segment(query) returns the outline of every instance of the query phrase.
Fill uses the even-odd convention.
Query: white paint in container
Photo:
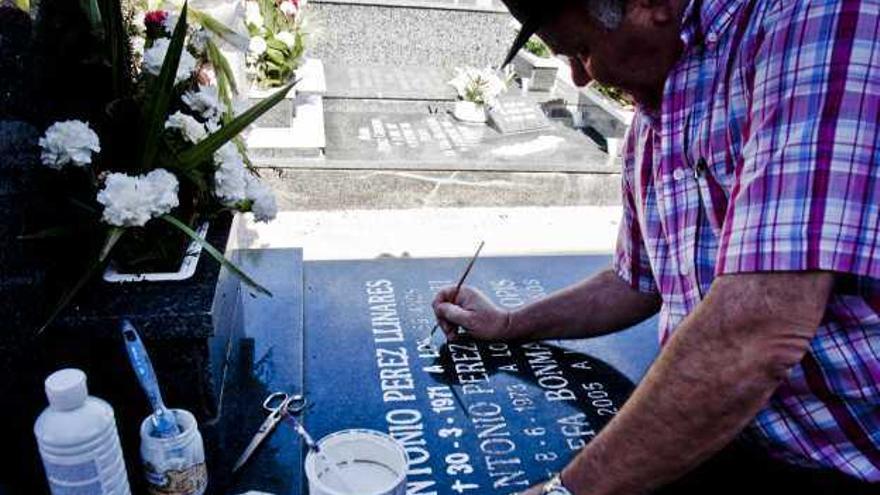
[[[305,469],[311,495],[406,495],[406,473],[408,466],[406,452],[398,442],[388,435],[377,431],[358,429],[350,429],[331,434],[318,441],[319,452],[309,451],[305,461]]]

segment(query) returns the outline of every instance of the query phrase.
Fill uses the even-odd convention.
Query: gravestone
[[[512,97],[503,97],[498,99],[497,103],[489,109],[489,115],[492,124],[503,134],[528,132],[541,130],[549,126],[549,122],[540,107],[522,98]]]
[[[260,401],[271,392],[305,393],[310,405],[304,416],[305,425],[316,439],[345,428],[368,428],[390,433],[403,444],[409,457],[408,494],[511,494],[544,480],[567,463],[618,411],[657,354],[656,322],[652,320],[619,334],[581,341],[526,343],[477,343],[467,340],[439,347],[421,342],[435,322],[430,303],[437,288],[455,283],[467,260],[458,259],[385,259],[354,261],[306,261],[299,270],[290,250],[259,250],[240,252],[241,265],[258,277],[270,275],[285,301],[259,301],[243,298],[244,338],[253,351],[242,359],[241,376],[230,381],[243,384],[227,392],[224,418],[237,418],[235,424],[217,425],[223,441],[213,446],[212,472],[232,494],[254,489],[281,495],[304,493],[301,444],[290,427],[282,423],[235,480],[224,474],[266,416]],[[486,258],[478,260],[468,280],[505,308],[513,308],[542,297],[608,266],[608,256],[546,256],[542,257]],[[256,315],[273,307],[263,318]],[[301,313],[292,305],[302,303]]]

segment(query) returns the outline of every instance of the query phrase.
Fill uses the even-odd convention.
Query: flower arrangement
[[[456,68],[456,76],[449,82],[457,91],[461,99],[481,106],[492,105],[499,95],[507,89],[511,78],[508,72],[503,80],[492,68],[479,69],[471,67]]]
[[[94,264],[61,299],[43,329],[52,321],[111,255],[131,272],[140,273],[154,267],[178,266],[189,239],[202,245],[204,249],[248,285],[264,294],[270,294],[197,234],[191,227],[226,211],[252,212],[258,221],[270,221],[278,213],[273,193],[251,169],[239,134],[284,97],[292,83],[242,113],[235,112],[229,93],[235,89],[212,38],[228,32],[216,26],[208,30],[206,16],[195,13],[196,22],[189,24],[186,3],[178,14],[167,11],[149,11],[142,17],[143,25],[129,29],[143,35],[143,51],[138,53],[134,43],[129,44],[119,0],[103,0],[97,8],[113,34],[105,39],[114,47],[106,53],[126,54],[129,47],[137,66],[127,80],[129,61],[121,57],[113,59],[114,92],[103,115],[88,120],[72,119],[53,123],[38,142],[47,179],[63,186],[71,204],[83,213],[87,232],[96,232],[101,239]]]
[[[248,72],[255,80],[258,87],[269,88],[281,86],[293,78],[295,71],[299,65],[305,49],[304,21],[303,10],[306,0],[245,0],[246,17],[244,21],[250,36],[248,47],[247,62]]]

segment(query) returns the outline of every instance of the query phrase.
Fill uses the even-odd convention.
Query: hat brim
[[[539,18],[532,18],[524,23],[521,29],[508,52],[508,53],[501,67],[502,69],[509,65],[513,60],[518,52],[522,49],[531,37],[536,34],[540,28],[542,23]]]

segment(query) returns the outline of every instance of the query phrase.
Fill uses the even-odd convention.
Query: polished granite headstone
[[[545,123],[543,128],[520,121],[515,128],[519,133],[503,134],[490,125],[464,123],[457,120],[443,106],[434,106],[425,102],[392,105],[394,112],[383,111],[378,106],[366,111],[328,111],[326,115],[327,148],[326,155],[336,167],[342,161],[354,168],[364,167],[375,168],[379,162],[382,169],[479,171],[602,172],[618,172],[616,165],[609,165],[606,153],[592,140],[580,132],[556,122]],[[505,127],[513,131],[514,126],[511,120]]]
[[[454,283],[466,261],[461,259],[393,259],[305,262],[303,287],[296,287],[300,275],[288,250],[244,252],[240,260],[245,268],[266,279],[285,299],[275,301],[243,300],[245,337],[253,351],[243,361],[241,385],[229,390],[224,415],[220,457],[212,466],[213,478],[219,481],[265,416],[259,403],[271,391],[305,392],[311,404],[304,421],[316,438],[346,428],[368,428],[389,432],[405,446],[410,460],[408,494],[514,493],[546,478],[549,473],[559,469],[614,416],[648,368],[657,351],[654,320],[622,333],[590,340],[515,344],[462,342],[441,346],[419,343],[435,323],[430,303],[437,288]],[[480,258],[469,280],[504,307],[513,308],[575,282],[609,265],[608,256]],[[235,482],[235,494],[252,488],[281,495],[302,493],[301,447],[288,426],[282,424]],[[295,331],[300,321],[295,306],[299,290],[304,290],[303,343],[285,332]],[[300,369],[304,374],[304,388],[296,378]],[[304,350],[304,363],[296,356]]]

